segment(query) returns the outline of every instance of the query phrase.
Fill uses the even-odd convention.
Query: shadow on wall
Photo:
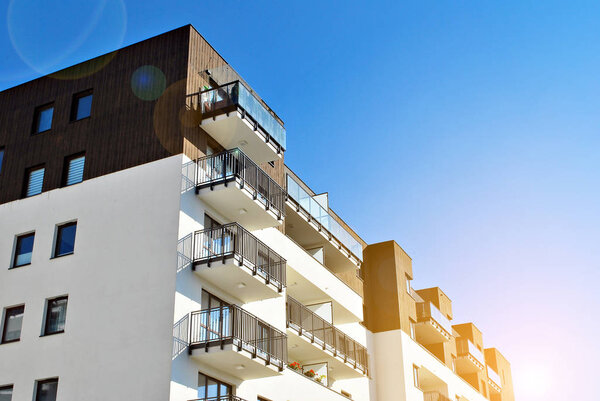
[[[196,168],[196,164],[193,160],[189,162],[182,165],[181,193],[184,193],[195,187]]]
[[[173,329],[173,342],[172,361],[176,358],[186,350],[188,346],[189,320],[189,315],[184,315],[179,321],[174,324]]]
[[[177,250],[177,273],[178,273],[190,266],[192,262],[193,235],[194,234],[190,233],[178,241]]]

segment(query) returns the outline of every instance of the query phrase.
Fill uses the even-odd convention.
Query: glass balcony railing
[[[502,384],[500,376],[494,370],[488,366],[487,367],[487,372],[488,378],[494,382],[498,387],[501,387],[501,383]]]
[[[330,233],[348,249],[358,260],[362,261],[362,245],[347,231],[315,200],[289,175],[287,175],[287,194],[305,210],[325,229]]]
[[[449,335],[452,335],[452,325],[449,319],[434,305],[430,302],[423,302],[417,304],[417,312],[419,320],[424,319],[432,319],[438,323]]]
[[[462,339],[457,339],[456,346],[457,344],[457,354],[460,356],[470,355],[479,362],[482,366],[485,365],[485,359],[483,353],[469,340],[464,338]]]
[[[232,111],[239,107],[249,116],[251,120],[259,126],[264,133],[271,137],[266,139],[273,139],[284,151],[286,147],[286,133],[285,129],[280,121],[271,110],[266,107],[247,87],[239,81],[235,81],[216,88],[213,88],[200,92],[200,109],[203,117],[217,115]]]

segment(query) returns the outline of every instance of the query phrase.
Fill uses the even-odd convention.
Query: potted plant
[[[297,371],[301,370],[301,365],[297,362],[292,362],[288,364],[288,366],[289,368],[295,371]]]
[[[309,370],[304,372],[304,375],[310,378],[314,378],[316,374],[313,369],[311,369]]]

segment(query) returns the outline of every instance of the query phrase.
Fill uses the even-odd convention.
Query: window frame
[[[4,160],[6,153],[5,149],[6,150],[5,146],[0,146],[0,173],[1,175],[3,168]]]
[[[17,264],[17,254],[19,247],[20,241],[26,237],[33,236],[33,242],[31,252],[33,258],[33,252],[35,244],[35,231],[31,231],[26,233],[16,235],[15,238],[14,246],[11,265],[10,264],[10,269],[13,269],[29,265],[32,263],[31,260],[27,263]]]
[[[70,122],[75,122],[80,121],[91,118],[93,103],[93,88],[91,88],[74,94],[72,98],[70,116]],[[79,110],[79,101],[83,98],[88,96],[92,96],[92,100],[90,106],[90,110],[89,115],[81,118],[77,118],[77,114]]]
[[[223,397],[234,396],[234,386],[230,384],[220,380],[214,378],[199,371],[198,372],[198,380],[197,391],[200,387],[200,379],[202,375],[204,378],[204,386],[205,390],[204,398],[200,399],[212,399],[219,400]],[[208,385],[209,380],[212,380],[217,386],[217,397],[208,397],[207,393]],[[228,389],[229,394],[221,394],[221,388],[224,387]]]
[[[23,308],[21,313],[24,317],[25,308],[25,304],[19,304],[21,305],[16,305],[4,308],[2,319],[2,329],[1,333],[0,344],[6,344],[20,341],[22,330],[22,320],[21,325],[19,332],[19,337],[15,339],[5,340],[8,319],[8,315],[9,311],[14,309]]]
[[[39,164],[34,166],[30,167],[25,170],[25,174],[23,182],[22,198],[28,198],[39,195],[44,192],[45,175],[45,164]],[[42,169],[44,170],[42,181],[42,185],[39,193],[31,195],[26,195],[29,191],[29,184],[31,173]]]
[[[56,225],[54,244],[52,259],[57,258],[65,256],[73,255],[74,254],[76,234],[77,234],[77,220],[67,222]],[[69,252],[65,253],[59,253],[60,240],[62,239],[61,230],[70,226],[75,226],[75,236],[73,242],[73,250]]]
[[[418,374],[419,374],[419,368],[418,366],[413,364],[413,383],[416,389],[421,389],[420,386]]]
[[[35,396],[34,401],[39,401],[40,392],[41,386],[39,386],[47,383],[56,382],[56,395],[58,392],[58,384],[59,380],[58,376],[53,378],[49,378],[40,380],[36,380],[35,385]]]
[[[65,295],[46,299],[46,308],[44,316],[43,331],[41,337],[64,333],[66,325],[66,316],[68,308],[68,295]],[[63,299],[67,301],[65,309],[65,313],[64,326],[62,330],[55,331],[51,332],[48,331],[50,307],[51,302],[59,301]]]
[[[40,134],[45,133],[52,130],[54,115],[54,101],[36,107],[34,111],[33,123],[32,128],[32,135],[36,135]],[[49,109],[52,109],[52,116],[50,122],[50,128],[42,131],[38,131],[39,127],[40,119],[42,112]]]
[[[86,155],[85,151],[81,152],[64,157],[62,176],[61,181],[61,187],[65,187],[75,185],[80,183],[84,181],[85,167]],[[71,161],[82,157],[84,158],[84,165],[82,173],[81,181],[75,183],[69,184],[67,183],[70,169],[70,165]]]
[[[11,389],[11,400],[14,392],[14,384],[8,384],[6,385],[0,385],[0,391],[5,390]]]

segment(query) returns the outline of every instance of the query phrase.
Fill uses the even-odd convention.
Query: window
[[[232,395],[232,386],[228,384],[224,383],[198,372],[198,399],[220,399],[227,396]]]
[[[56,401],[57,390],[58,384],[58,378],[53,378],[55,379],[50,379],[37,381],[35,401]]]
[[[415,365],[413,365],[413,371],[414,385],[416,388],[420,388],[419,383],[419,378],[418,376],[419,372],[419,368]]]
[[[1,343],[7,343],[12,342],[19,341],[21,332],[22,322],[24,311],[24,305],[20,305],[22,306],[18,306],[5,309],[4,319],[2,333],[2,338]]]
[[[3,147],[0,147],[0,171],[1,173],[2,169],[4,153],[5,152]]]
[[[66,318],[67,304],[68,297],[64,296],[64,297],[55,298],[47,301],[46,319],[44,329],[44,335],[49,335],[64,332]]]
[[[12,267],[17,267],[27,265],[31,263],[34,240],[35,233],[31,233],[18,236],[16,240],[15,252]]]
[[[45,169],[42,165],[28,169],[26,172],[25,181],[24,197],[30,197],[41,193],[43,188],[43,184]]]
[[[11,401],[12,399],[13,387],[14,386],[10,385],[8,386],[4,386],[0,387],[0,401]]]
[[[416,338],[415,323],[415,322],[411,320],[409,320],[410,328],[410,335],[413,340],[417,339]]]
[[[92,89],[74,95],[72,104],[71,115],[71,121],[75,121],[90,117],[91,113],[92,99]]]
[[[85,161],[85,154],[79,154],[67,157],[66,156],[64,163],[62,185],[67,186],[79,183],[83,180],[83,176]]]
[[[53,103],[38,107],[35,112],[34,118],[34,122],[33,133],[35,134],[44,132],[50,130],[52,127],[53,111],[54,107]]]
[[[411,281],[408,277],[407,275],[405,278],[406,283],[406,287],[407,293],[411,294]]]
[[[74,246],[76,234],[77,222],[72,222],[61,225],[57,227],[56,242],[55,246],[54,257],[57,257],[72,254],[74,251]]]

